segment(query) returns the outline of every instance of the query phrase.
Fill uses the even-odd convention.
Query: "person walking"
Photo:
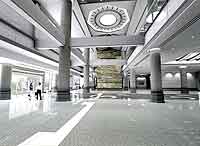
[[[36,96],[37,100],[40,99],[38,100],[42,100],[42,95],[41,97],[42,90],[42,86],[40,82],[39,82],[38,86],[36,88]],[[38,97],[39,97],[39,98],[38,99]]]

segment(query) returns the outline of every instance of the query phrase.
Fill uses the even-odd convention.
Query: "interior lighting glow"
[[[180,78],[180,73],[175,73],[174,77],[175,75],[175,78]]]
[[[173,78],[173,74],[171,73],[166,73],[165,76],[167,78]]]
[[[187,73],[187,78],[189,79],[193,78],[193,75],[191,73]]]
[[[150,52],[156,52],[162,50],[159,48],[153,48],[148,51]]]
[[[184,66],[179,66],[180,69],[184,69],[188,67],[186,66],[182,65]]]
[[[137,80],[138,80],[142,81],[146,79],[143,77],[138,77]]]
[[[26,63],[19,61],[18,61],[11,59],[3,57],[0,57],[0,64],[12,64],[10,65],[18,66],[31,69],[36,69],[42,71],[47,71],[56,72],[56,73],[59,71],[55,70],[49,69],[34,65]]]
[[[0,46],[14,52],[22,54],[29,57],[40,61],[47,64],[58,67],[58,63],[57,63],[46,58],[35,54],[33,53],[18,47],[4,41],[0,40]]]
[[[107,14],[103,15],[100,19],[100,21],[103,25],[107,26],[110,26],[116,23],[117,19],[113,14]]]

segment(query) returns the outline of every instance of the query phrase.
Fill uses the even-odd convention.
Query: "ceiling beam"
[[[140,32],[141,26],[144,24],[148,10],[147,8],[148,2],[147,0],[137,0],[135,6],[131,19],[130,23],[129,24],[128,29],[126,34],[128,35],[132,35]],[[122,50],[126,51],[126,49],[129,53],[130,48],[128,47],[123,47]]]
[[[46,34],[47,34],[47,36],[57,43],[59,46],[63,46],[65,43],[64,35],[61,30],[54,25],[53,24],[53,23],[31,0],[1,0],[9,6],[11,7],[19,14],[32,24],[37,28]]]
[[[143,25],[146,19],[147,11],[148,0],[137,0],[134,11],[133,12],[129,26],[127,31],[127,35],[133,35],[135,33],[139,33],[142,25]]]
[[[91,33],[90,32],[87,24],[84,17],[78,2],[79,1],[75,0],[73,2],[73,12],[76,18],[80,25],[80,26],[86,37],[91,37]]]
[[[73,12],[76,18],[80,25],[80,26],[86,37],[92,37],[91,33],[86,22],[83,14],[79,4],[77,0],[74,0],[73,3]],[[93,52],[96,48],[92,48]]]
[[[83,48],[100,47],[113,47],[130,46],[143,45],[145,41],[145,37],[143,35],[139,34],[138,35],[126,36],[112,36],[98,37],[80,38],[72,38],[71,41],[71,47],[74,48]]]
[[[126,60],[118,59],[96,59],[95,61],[91,61],[91,65],[93,66],[108,65],[114,65],[121,66],[125,64],[126,64]]]
[[[72,49],[71,51],[71,55],[81,62],[81,63],[85,64],[85,60],[84,57],[80,51],[76,49]]]

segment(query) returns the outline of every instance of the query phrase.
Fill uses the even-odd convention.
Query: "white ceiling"
[[[163,63],[165,62],[174,61],[176,57],[177,58],[184,55],[184,54],[196,51],[200,51],[200,20],[199,20],[183,32],[179,34],[174,39],[170,41],[162,47],[162,55]]]

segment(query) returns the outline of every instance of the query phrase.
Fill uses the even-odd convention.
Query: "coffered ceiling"
[[[88,22],[89,17],[92,15],[96,18],[101,15],[101,17],[98,19],[92,19],[94,20],[93,25],[97,24],[97,29],[90,24],[88,26],[92,36],[97,36],[110,34],[113,35],[125,35],[127,31],[129,24],[130,19],[132,16],[135,6],[136,1],[109,1],[105,2],[95,3],[91,2],[85,3],[80,5],[82,11],[86,22]],[[113,20],[113,22],[110,26],[101,24],[98,20],[101,20],[102,16],[105,16],[107,15],[112,17],[114,16],[116,20]],[[103,30],[107,30],[107,28],[117,28],[116,30],[112,31],[105,31]],[[120,24],[124,25],[123,27],[119,28],[120,26]],[[126,11],[127,13],[127,18],[125,18],[126,16]],[[98,27],[99,26],[102,28],[98,29]],[[107,21],[112,21],[108,19]],[[110,22],[106,22],[104,23],[108,23]],[[116,26],[114,27],[110,27],[112,26]],[[119,10],[120,12],[117,11]],[[94,12],[93,14],[91,13]]]

